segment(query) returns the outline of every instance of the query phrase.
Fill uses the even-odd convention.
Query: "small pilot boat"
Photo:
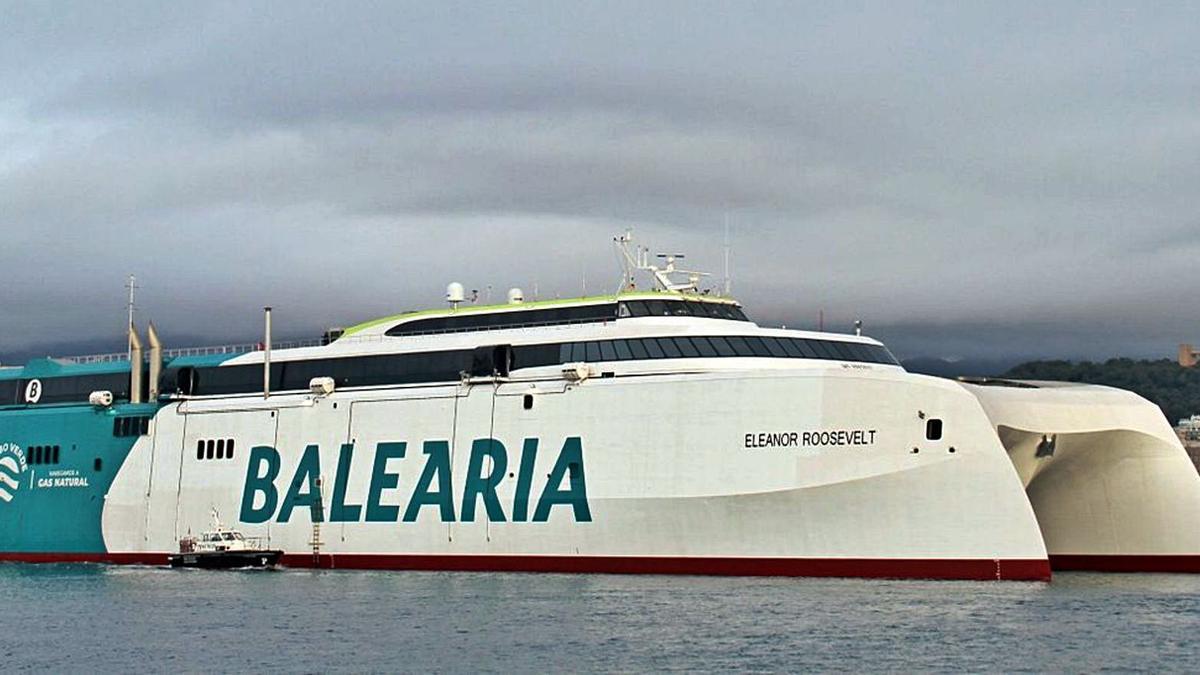
[[[265,548],[258,537],[246,537],[239,531],[224,527],[214,514],[214,527],[198,536],[185,536],[179,540],[179,553],[168,556],[170,567],[187,567],[209,569],[265,568],[273,567],[280,561],[283,551]]]

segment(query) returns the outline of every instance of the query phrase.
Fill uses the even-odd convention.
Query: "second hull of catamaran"
[[[1103,386],[1064,383],[999,381],[990,385],[964,384],[983,404],[1025,487],[1041,529],[1054,568],[1111,571],[1200,572],[1200,477],[1178,438],[1157,406],[1130,392]]]

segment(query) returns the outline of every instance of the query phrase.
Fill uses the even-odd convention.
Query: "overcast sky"
[[[125,274],[139,277],[139,322],[153,318],[169,341],[254,341],[264,303],[276,306],[277,332],[298,336],[404,309],[439,305],[449,280],[474,288],[519,286],[544,298],[614,289],[619,276],[610,238],[628,227],[657,251],[688,253],[688,262],[721,275],[723,223],[732,222],[734,291],[762,323],[814,326],[823,307],[828,327],[846,331],[857,316],[901,356],[1173,356],[1178,341],[1200,341],[1200,4],[1006,3],[523,3],[496,3],[7,3],[0,10],[0,357],[96,340],[122,347]]]

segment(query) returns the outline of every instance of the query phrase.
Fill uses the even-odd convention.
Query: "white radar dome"
[[[446,297],[447,302],[454,303],[460,303],[465,301],[465,293],[463,285],[457,282],[452,282],[447,286]]]
[[[524,302],[524,296],[523,291],[519,288],[513,288],[508,291],[507,298],[509,304],[519,304]]]

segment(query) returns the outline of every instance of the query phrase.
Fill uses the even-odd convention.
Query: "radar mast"
[[[632,230],[627,230],[624,234],[614,238],[614,243],[622,259],[623,272],[621,290],[634,290],[635,286],[634,276],[637,271],[648,272],[657,284],[657,290],[672,292],[687,292],[698,293],[701,279],[711,275],[705,272],[687,270],[676,267],[676,262],[685,258],[684,254],[657,254],[656,258],[663,260],[663,266],[650,264],[650,250],[646,247],[633,244]],[[686,275],[686,281],[681,281],[671,278],[678,275]]]

